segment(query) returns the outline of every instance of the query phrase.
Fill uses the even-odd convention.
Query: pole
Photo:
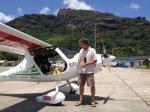
[[[97,33],[96,35],[97,31],[96,33],[97,28],[96,27],[96,23],[95,25],[95,29],[94,40],[95,40],[94,45],[96,51],[96,37]]]

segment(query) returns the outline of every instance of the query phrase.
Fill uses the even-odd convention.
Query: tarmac
[[[18,81],[8,82],[10,81],[4,82],[5,81],[0,82],[0,112],[150,112],[150,70],[146,70],[127,68],[111,68],[111,72],[109,72],[107,68],[103,68],[103,71],[102,71],[97,74],[95,74],[96,86],[96,103],[97,103],[96,107],[92,107],[89,105],[90,99],[90,89],[86,86],[85,88],[84,105],[77,107],[74,106],[77,101],[78,101],[79,97],[78,92],[75,94],[66,94],[66,100],[60,105],[55,105],[55,106],[47,104],[41,103],[36,102],[35,97],[41,95],[45,94],[54,89],[55,85],[55,82],[42,83],[28,82],[16,82]],[[73,81],[77,81],[77,78],[70,80]],[[0,71],[2,71],[6,68],[0,68]],[[65,84],[65,81],[60,84]]]

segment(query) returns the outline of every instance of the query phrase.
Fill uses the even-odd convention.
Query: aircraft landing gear
[[[67,93],[75,94],[78,90],[78,85],[74,84],[75,83],[71,83],[69,82],[71,81],[67,80],[66,79],[67,85],[60,87],[60,91]]]
[[[48,94],[36,97],[36,101],[39,102],[53,104],[61,104],[61,101],[62,103],[65,99],[65,95],[61,92],[59,92],[59,82],[57,82],[56,85],[56,90],[49,93]]]

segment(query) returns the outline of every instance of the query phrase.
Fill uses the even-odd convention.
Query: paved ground
[[[103,71],[95,75],[96,81],[96,98],[97,106],[96,108],[92,108],[92,107],[88,105],[88,100],[90,99],[89,95],[89,88],[85,87],[85,97],[86,101],[84,105],[79,107],[75,107],[74,105],[78,99],[79,98],[78,94],[73,94],[69,95],[69,94],[66,95],[66,99],[61,106],[53,106],[36,102],[35,99],[36,96],[43,94],[49,91],[55,87],[55,83],[40,83],[40,84],[28,82],[0,82],[0,112],[64,112],[117,112],[150,112],[150,71],[142,70],[128,69],[116,68],[112,68],[110,74],[106,68]],[[0,71],[2,71],[2,68],[0,68]]]

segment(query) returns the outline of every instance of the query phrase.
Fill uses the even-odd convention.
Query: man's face
[[[81,48],[86,49],[88,48],[88,45],[84,43],[81,42],[80,45]]]

